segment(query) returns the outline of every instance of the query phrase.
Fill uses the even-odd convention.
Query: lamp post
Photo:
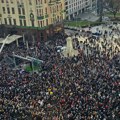
[[[25,46],[25,35],[23,33],[23,42]]]
[[[17,65],[16,64],[15,53],[13,51],[13,59],[15,67],[15,69]]]
[[[103,0],[100,0],[100,22],[102,22],[103,10]]]
[[[77,14],[75,14],[75,25],[77,29]]]
[[[99,15],[100,16],[99,21],[102,22],[103,10],[103,0],[96,0],[96,7],[97,15]]]

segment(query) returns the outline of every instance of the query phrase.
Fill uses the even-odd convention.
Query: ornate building
[[[18,35],[19,34],[25,34],[27,33],[32,34],[30,33],[35,34],[36,38],[40,41],[42,40],[46,40],[47,36],[51,36],[56,32],[58,32],[63,29],[63,25],[62,22],[64,19],[65,18],[64,13],[64,0],[0,0],[0,24],[1,24],[11,29],[12,28],[16,29]]]

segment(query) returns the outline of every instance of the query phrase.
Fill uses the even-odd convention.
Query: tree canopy
[[[113,13],[114,17],[116,17],[116,15],[120,10],[120,0],[104,0],[105,5],[104,3],[106,9],[112,13]]]

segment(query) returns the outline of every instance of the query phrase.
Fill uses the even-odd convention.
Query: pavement
[[[85,13],[83,14],[79,14],[78,17],[79,18],[82,20],[85,20],[93,22],[97,21],[99,18],[98,16],[93,13]]]

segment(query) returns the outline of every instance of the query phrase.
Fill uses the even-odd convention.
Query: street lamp
[[[77,14],[75,14],[75,23],[77,29]]]
[[[15,53],[13,51],[13,59],[15,67],[15,69],[17,65],[16,64]]]
[[[97,15],[101,16],[100,17],[99,21],[100,20],[101,23],[102,21],[103,9],[103,0],[96,0],[96,7]]]

